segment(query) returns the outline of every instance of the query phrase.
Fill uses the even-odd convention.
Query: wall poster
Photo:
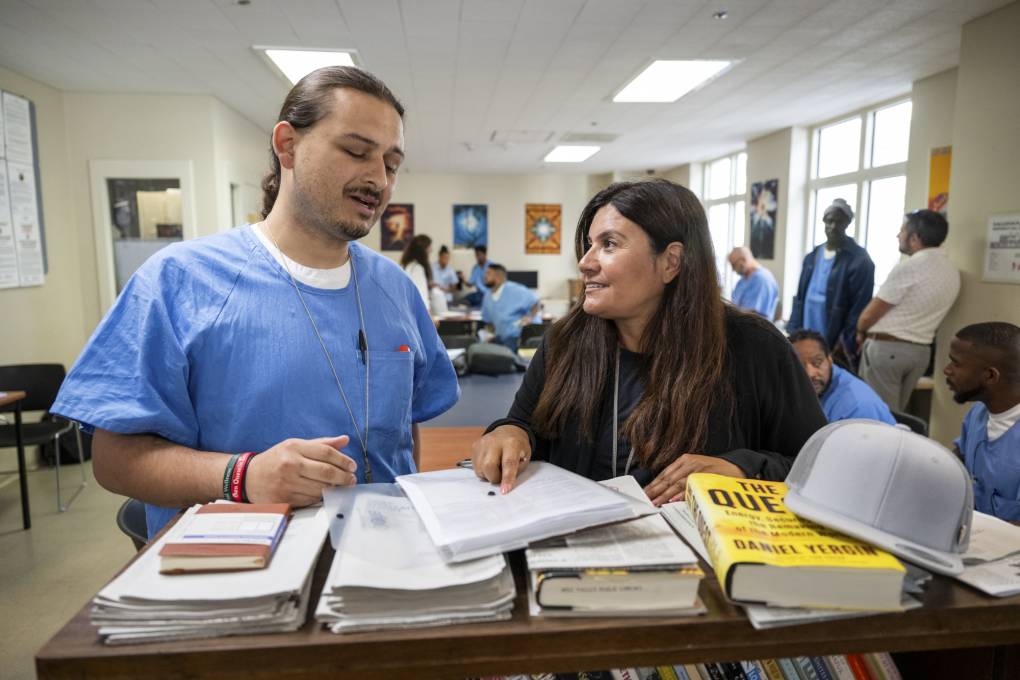
[[[776,224],[776,218],[778,207],[778,179],[771,179],[763,182],[756,182],[751,185],[750,208],[750,248],[755,258],[769,260],[774,258],[774,247]]]
[[[994,215],[989,217],[988,226],[983,281],[1020,284],[1020,214],[1012,215]]]
[[[559,254],[561,250],[561,223],[562,209],[561,204],[529,204],[525,205],[525,254]]]
[[[488,221],[487,216],[487,205],[479,204],[458,204],[453,206],[453,220],[454,248],[472,249],[477,245],[487,246]]]
[[[952,146],[945,146],[931,149],[930,156],[929,181],[927,208],[940,213],[945,217],[947,210],[951,166]]]
[[[380,221],[381,225],[381,251],[403,251],[414,237],[414,204],[397,204],[391,203],[386,208]]]
[[[46,268],[44,229],[39,182],[39,171],[35,147],[34,108],[29,100],[8,92],[0,92],[0,288],[43,285]]]

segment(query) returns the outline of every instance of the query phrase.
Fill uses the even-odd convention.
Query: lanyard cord
[[[618,438],[618,412],[621,351],[619,345],[616,350],[615,369],[614,402],[613,403],[613,430],[612,453],[612,473],[615,478],[617,474]],[[624,475],[628,475],[630,466],[632,462],[634,453],[632,445],[625,463]]]
[[[326,358],[338,389],[362,447],[366,483],[371,483],[372,479],[371,467],[368,450],[369,385],[370,367],[369,353],[367,349],[367,334],[364,330],[365,326],[364,317],[360,294],[360,289],[355,267],[353,253],[348,252],[351,269],[351,275],[354,281],[362,335],[366,338],[363,350],[366,367],[365,390],[365,406],[364,435],[359,429],[351,406],[336,369],[330,353],[326,346],[315,321],[306,303],[287,262],[286,258],[271,231],[266,229],[277,249],[283,256],[281,260],[287,273],[293,288],[304,309]]]

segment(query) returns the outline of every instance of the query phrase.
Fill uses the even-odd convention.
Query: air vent
[[[543,144],[549,141],[554,136],[554,131],[536,130],[494,130],[489,138],[491,142],[497,144]]]
[[[615,141],[620,135],[608,133],[566,133],[560,140],[561,143],[568,144],[606,144]]]

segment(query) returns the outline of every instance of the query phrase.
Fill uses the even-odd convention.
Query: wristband
[[[249,462],[256,453],[250,452],[239,455],[236,463],[233,468],[230,480],[230,500],[237,502],[247,502],[247,498],[244,492],[244,486],[245,472]]]
[[[231,491],[231,480],[234,469],[241,454],[233,454],[229,460],[224,472],[223,481],[222,497],[227,500],[232,500]]]

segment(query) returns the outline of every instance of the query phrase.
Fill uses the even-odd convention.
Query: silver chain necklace
[[[615,380],[613,410],[613,430],[612,453],[612,473],[614,477],[617,476],[618,438],[618,410],[621,351],[618,344],[616,352],[615,365]],[[634,456],[634,450],[632,444],[625,464],[624,475],[627,475]]]
[[[280,248],[274,234],[263,221],[262,224],[272,240],[274,245],[281,254],[281,261],[297,296],[308,318],[332,373],[339,393],[349,415],[356,434],[362,446],[365,477],[365,483],[371,483],[372,477],[368,446],[369,424],[369,408],[370,358],[368,350],[367,335],[359,285],[353,255],[348,248],[348,256],[351,269],[351,274],[354,284],[361,328],[359,330],[359,343],[366,369],[365,384],[365,408],[364,433],[359,429],[351,406],[329,351],[325,344],[312,314],[306,303],[287,262],[287,257]]]

